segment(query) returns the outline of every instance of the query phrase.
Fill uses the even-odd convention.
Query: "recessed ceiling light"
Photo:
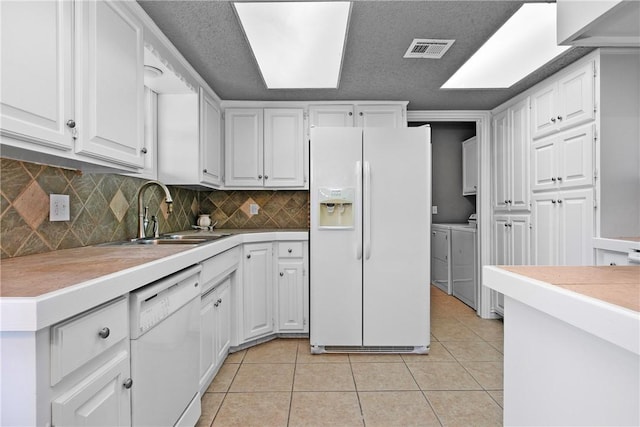
[[[325,2],[235,2],[234,6],[237,14],[267,87],[273,89],[319,88],[337,88],[339,79],[351,6],[350,2]]]
[[[156,67],[149,65],[144,65],[144,76],[150,78],[157,78],[163,75],[163,71],[160,69]]]
[[[524,5],[441,87],[447,89],[482,88],[506,88],[510,87],[569,48],[569,46],[558,46],[556,40],[556,3],[529,3]]]

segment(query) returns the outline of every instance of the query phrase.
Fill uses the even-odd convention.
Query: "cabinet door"
[[[391,128],[406,127],[406,121],[403,116],[403,109],[401,105],[356,105],[357,126],[362,127],[386,127]]]
[[[557,193],[550,193],[548,194],[537,194],[532,197],[532,207],[533,229],[531,235],[532,241],[533,265],[557,265],[558,238],[557,201]]]
[[[2,132],[16,137],[27,137],[35,142],[64,150],[71,150],[73,141],[71,130],[66,125],[67,120],[75,118],[73,114],[72,2],[61,0],[32,2],[12,1],[4,1],[0,3],[1,30],[1,58],[2,66],[1,81],[2,93],[0,108],[0,120]]]
[[[56,426],[76,426],[80,425],[101,426],[131,426],[130,391],[122,385],[129,377],[129,356],[127,352],[123,351],[67,392],[56,398],[51,404],[52,414],[52,424]]]
[[[231,337],[231,291],[230,286],[232,281],[228,278],[221,284],[215,292],[217,305],[215,318],[216,322],[216,337],[215,346],[216,352],[215,359],[217,364],[224,360],[229,350]]]
[[[508,146],[508,112],[504,111],[493,118],[493,134],[492,143],[493,163],[492,167],[493,171],[493,201],[495,209],[508,209],[509,184],[508,163],[509,159]]]
[[[593,189],[572,191],[565,191],[558,193],[557,210],[559,218],[558,237],[558,265],[594,265],[593,249],[591,240],[594,234],[594,220]]]
[[[510,223],[509,231],[510,237],[510,265],[530,265],[530,227],[530,216],[512,216],[509,221]]]
[[[219,186],[222,184],[223,167],[222,156],[221,131],[221,114],[218,106],[215,100],[202,88],[200,88],[200,163],[200,167],[202,171],[201,181],[204,183]]]
[[[75,1],[76,13],[76,70],[80,70],[79,81],[77,87],[76,106],[78,133],[75,152],[124,165],[142,168],[144,164],[143,152],[144,96],[143,64],[144,60],[143,35],[142,25],[127,8],[124,3],[100,1]]]
[[[530,148],[529,111],[529,99],[526,98],[509,109],[509,119],[510,127],[509,131],[510,139],[509,147],[510,173],[510,186],[509,205],[510,209],[514,209],[529,210],[530,195],[529,180],[529,156]]]
[[[321,106],[309,106],[310,127],[314,126],[321,127],[354,127],[354,120],[353,105],[323,105]]]
[[[216,362],[215,353],[216,326],[214,306],[215,302],[215,290],[202,297],[200,312],[200,369],[199,373],[201,383],[206,380],[207,373],[212,369]]]
[[[557,131],[557,108],[558,88],[557,83],[553,83],[537,92],[531,96],[531,124],[532,138],[535,139]]]
[[[272,243],[257,243],[255,244],[248,244],[244,246],[243,277],[243,307],[244,341],[269,333],[273,331],[272,264]]]
[[[303,187],[305,182],[304,171],[304,144],[303,109],[264,109],[264,183],[266,187]]]
[[[558,136],[557,143],[558,147],[556,151],[559,165],[557,169],[556,181],[559,188],[566,188],[582,186],[589,186],[593,185],[593,163],[594,141],[593,133],[595,125],[590,124],[578,128],[569,130],[562,133]]]
[[[594,62],[589,62],[588,64],[560,79],[558,83],[559,99],[558,113],[556,118],[560,129],[566,129],[595,119],[594,98]]]
[[[229,186],[263,186],[263,109],[226,109],[225,114],[225,184]]]
[[[462,167],[463,173],[463,182],[462,195],[474,195],[477,193],[478,163],[477,137],[473,137],[462,142],[462,155],[463,163]]]
[[[558,175],[557,170],[558,168],[557,163],[558,161],[556,149],[557,143],[557,137],[556,135],[534,142],[531,149],[531,187],[532,191],[538,191],[542,190],[555,189]]]
[[[305,326],[304,317],[304,293],[303,264],[302,259],[298,261],[280,261],[278,264],[278,272],[277,276],[278,286],[278,329],[281,331],[303,331]]]
[[[496,265],[510,265],[511,263],[510,255],[509,226],[509,216],[497,215],[494,218],[493,234],[494,250],[493,263]]]

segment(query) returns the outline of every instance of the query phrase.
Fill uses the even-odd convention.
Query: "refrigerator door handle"
[[[364,183],[363,192],[365,208],[364,209],[364,235],[365,255],[365,259],[369,259],[371,255],[371,176],[370,163],[367,161],[364,162]]]
[[[362,165],[360,161],[357,161],[355,170],[356,178],[356,213],[355,211],[356,219],[356,257],[358,260],[362,259],[362,242],[363,238],[362,233]]]

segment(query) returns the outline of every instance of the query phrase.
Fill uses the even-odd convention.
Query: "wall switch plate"
[[[438,212],[438,207],[436,206],[432,206],[432,214],[437,214]]]
[[[50,194],[50,221],[70,221],[70,208],[69,195]]]
[[[254,203],[250,204],[250,214],[253,215],[257,215],[259,210],[259,205]]]

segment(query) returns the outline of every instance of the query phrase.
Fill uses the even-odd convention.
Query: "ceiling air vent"
[[[438,59],[442,57],[455,41],[455,40],[422,39],[421,39],[414,39],[405,54],[403,58],[425,58]]]

